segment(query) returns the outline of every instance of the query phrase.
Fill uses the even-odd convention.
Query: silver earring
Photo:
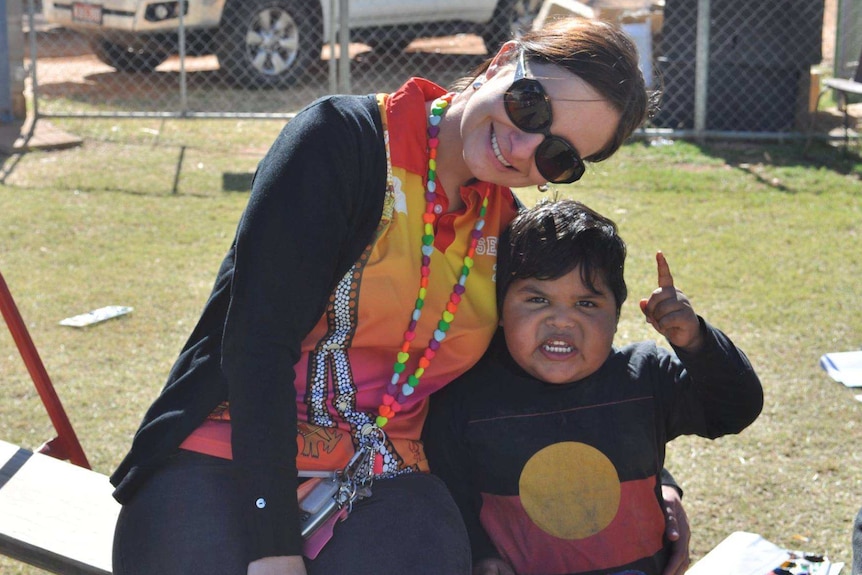
[[[548,191],[549,187],[548,183],[545,183],[538,185],[537,188],[540,193],[544,193]]]
[[[477,80],[473,82],[472,87],[474,91],[480,89],[483,84],[483,82],[479,80]]]

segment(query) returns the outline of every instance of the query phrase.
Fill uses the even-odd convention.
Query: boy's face
[[[548,383],[562,384],[580,380],[598,370],[610,354],[617,323],[617,312],[615,299],[602,277],[596,277],[593,283],[600,293],[596,294],[581,281],[580,268],[575,269],[556,280],[518,279],[512,282],[504,299],[500,324],[503,328],[508,349],[515,361],[532,376]]]

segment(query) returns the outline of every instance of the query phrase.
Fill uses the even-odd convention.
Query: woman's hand
[[[511,566],[503,560],[498,558],[488,558],[475,563],[473,567],[472,575],[516,575]]]
[[[278,556],[276,557],[267,557],[259,559],[250,563],[248,567],[247,575],[307,575],[303,558],[302,556]]]
[[[682,505],[680,494],[674,487],[667,485],[662,485],[662,495],[664,500],[666,517],[666,536],[673,542],[671,555],[662,575],[684,575],[690,565],[689,546],[691,534],[686,514]]]

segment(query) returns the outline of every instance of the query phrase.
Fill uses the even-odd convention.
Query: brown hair
[[[613,155],[623,143],[647,118],[655,109],[657,94],[651,95],[647,93],[643,75],[638,66],[639,62],[637,47],[631,38],[617,26],[601,21],[578,18],[562,18],[548,23],[543,29],[526,32],[518,41],[528,59],[555,65],[563,68],[587,82],[619,112],[621,117],[613,138],[601,151],[583,159],[592,162],[599,162]],[[472,72],[470,76],[457,82],[454,87],[462,89],[475,78],[487,70],[494,58],[489,58]]]

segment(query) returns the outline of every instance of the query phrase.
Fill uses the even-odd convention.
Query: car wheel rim
[[[298,56],[299,42],[299,32],[297,24],[289,12],[277,7],[270,7],[259,11],[247,30],[245,43],[248,57],[255,70],[266,76],[277,76],[285,72],[292,67]]]

